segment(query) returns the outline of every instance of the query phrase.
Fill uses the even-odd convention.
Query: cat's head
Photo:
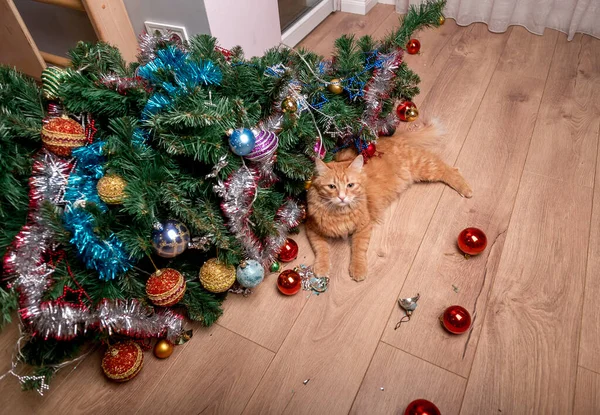
[[[359,201],[364,199],[364,181],[363,168],[364,160],[361,154],[351,161],[345,162],[338,162],[324,163],[321,159],[316,158],[316,176],[311,184],[323,201],[334,206],[340,207],[351,206]]]

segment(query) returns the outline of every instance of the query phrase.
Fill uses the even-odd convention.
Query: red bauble
[[[279,260],[282,262],[289,262],[293,261],[297,258],[298,254],[298,246],[296,242],[291,238],[287,238],[285,243],[282,247],[279,253]]]
[[[460,250],[466,254],[471,255],[476,255],[482,252],[486,248],[487,244],[487,238],[484,232],[477,228],[472,227],[464,229],[459,235],[458,238],[458,246]]]
[[[153,304],[164,307],[169,307],[176,304],[183,298],[186,288],[186,283],[185,279],[181,273],[173,269],[165,268],[155,272],[146,282],[146,292],[148,297]]]
[[[376,146],[374,143],[369,143],[369,145],[365,148],[364,153],[365,153],[367,157],[373,157],[377,151]]]
[[[413,119],[408,120],[410,119],[407,117],[407,110],[410,108],[416,108],[416,105],[411,101],[405,100],[398,105],[396,109],[397,115],[400,120],[404,122],[414,121],[413,120]]]
[[[124,343],[118,343],[109,347],[105,353],[101,364],[104,374],[110,379],[117,382],[125,382],[135,377],[139,372],[143,365],[143,353],[141,347],[136,342],[126,342]]]
[[[410,54],[415,54],[419,53],[420,49],[420,44],[419,40],[415,39],[410,39],[406,46],[406,51]]]
[[[81,124],[68,117],[64,116],[51,118],[47,120],[42,128],[41,135],[42,141],[47,149],[60,156],[67,157],[71,155],[72,149],[80,147],[86,144],[87,140],[84,129]]]
[[[299,292],[301,288],[302,279],[299,273],[293,270],[289,269],[283,271],[278,277],[277,282],[277,286],[280,292],[286,295],[293,295]]]
[[[405,411],[405,415],[441,415],[440,411],[435,404],[427,400],[423,399],[418,399],[411,402],[407,407]]]
[[[471,324],[471,317],[469,313],[466,309],[462,307],[457,305],[453,305],[446,309],[441,317],[441,322],[444,328],[451,333],[456,334],[461,334],[465,332],[470,328]]]

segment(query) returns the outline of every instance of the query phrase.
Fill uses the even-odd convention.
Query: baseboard
[[[376,0],[341,0],[341,11],[356,14],[365,15],[380,1]]]
[[[379,0],[378,3],[385,4],[389,4],[394,5],[396,4],[396,0]]]
[[[331,13],[334,11],[333,6],[333,0],[323,1],[300,19],[299,21],[294,24],[282,34],[282,43],[290,47],[294,47]]]

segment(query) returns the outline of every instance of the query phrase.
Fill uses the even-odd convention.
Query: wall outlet
[[[185,27],[162,23],[155,22],[151,22],[147,21],[145,24],[146,31],[151,35],[157,31],[164,35],[166,34],[170,34],[174,37],[178,37],[182,41],[188,41],[189,39]]]

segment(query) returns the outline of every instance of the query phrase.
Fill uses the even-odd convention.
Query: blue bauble
[[[237,129],[232,132],[229,138],[229,144],[232,150],[236,155],[243,156],[247,155],[251,152],[255,145],[255,137],[253,133],[250,129],[244,128],[240,128],[242,129]]]
[[[248,288],[252,288],[257,286],[263,281],[264,277],[264,268],[258,261],[254,260],[246,260],[241,263],[237,268],[236,275],[238,283],[242,286]]]
[[[187,248],[190,241],[190,233],[186,225],[176,220],[167,220],[166,222],[155,225],[155,228],[152,233],[152,245],[159,256],[166,258],[172,258],[184,252]]]

